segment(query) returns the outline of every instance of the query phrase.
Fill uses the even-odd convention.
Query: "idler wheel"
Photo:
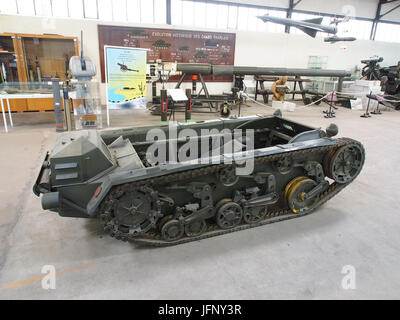
[[[290,209],[295,213],[300,213],[305,211],[311,209],[318,199],[318,195],[311,198],[306,197],[307,193],[311,191],[318,184],[315,181],[306,177],[297,177],[288,184],[285,189],[285,198],[287,202]]]
[[[240,224],[241,221],[243,216],[243,211],[240,205],[234,202],[230,202],[223,204],[218,210],[216,216],[216,222],[218,226],[222,229],[229,229],[234,227]]]
[[[185,226],[185,234],[189,237],[195,237],[201,235],[206,229],[207,225],[205,221],[206,220],[198,220],[190,223]]]
[[[246,223],[251,224],[256,223],[260,221],[266,216],[267,212],[267,207],[256,207],[252,208],[249,208],[245,209],[244,213],[243,218]]]
[[[365,157],[363,148],[360,145],[352,143],[353,144],[346,145],[339,148],[334,152],[330,152],[327,156],[328,158],[325,162],[326,171],[328,176],[333,179],[338,183],[347,183],[353,180],[360,172],[362,168],[364,161]]]
[[[175,220],[170,220],[164,224],[161,230],[162,238],[166,241],[175,241],[179,239],[183,236],[184,232],[184,227],[179,221]]]

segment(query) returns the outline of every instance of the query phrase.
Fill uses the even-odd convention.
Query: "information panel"
[[[107,95],[107,105],[108,109],[146,109],[146,50],[142,49],[122,47],[106,46],[104,48],[106,71]]]

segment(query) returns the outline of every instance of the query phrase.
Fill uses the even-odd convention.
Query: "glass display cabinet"
[[[6,82],[17,82],[19,81],[15,49],[14,48],[13,38],[10,36],[2,35],[0,38],[0,84]]]
[[[74,114],[75,130],[88,129],[97,129],[102,128],[102,113],[100,93],[100,87],[98,81],[92,80],[90,81],[82,81],[72,82],[72,90],[69,95],[71,102],[71,106],[73,110]]]
[[[36,82],[41,83],[51,81],[51,78],[57,77],[63,82],[68,76],[68,66],[69,58],[74,55],[79,55],[79,45],[77,37],[68,37],[57,35],[16,34],[4,33],[0,35],[0,69],[2,70],[0,74],[0,83],[11,82],[19,82],[22,92],[26,87],[25,82],[31,83]],[[53,99],[48,98],[42,99],[20,99],[10,100],[10,105],[11,111],[17,112],[32,111],[43,111],[54,110],[53,103]]]

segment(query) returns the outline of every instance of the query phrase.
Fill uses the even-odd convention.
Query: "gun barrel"
[[[182,73],[191,74],[197,74],[208,75],[212,74],[212,66],[211,64],[193,63],[178,63],[177,66],[177,71],[181,71]]]
[[[383,57],[378,57],[380,58],[372,58],[361,60],[361,63],[366,64],[368,64],[372,62],[383,62],[384,58],[383,60]]]
[[[177,70],[187,74],[197,74],[221,76],[226,75],[254,75],[293,76],[332,77],[346,77],[351,75],[350,72],[343,70],[313,69],[291,68],[262,67],[250,67],[244,66],[222,65],[200,64],[184,63],[177,63]]]

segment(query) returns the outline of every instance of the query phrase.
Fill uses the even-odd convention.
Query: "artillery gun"
[[[332,124],[325,130],[318,129],[273,115],[214,120],[194,123],[179,123],[174,126],[153,126],[97,131],[93,130],[65,133],[59,137],[51,153],[47,153],[32,191],[41,198],[43,209],[58,212],[60,216],[69,217],[98,218],[111,236],[124,241],[130,240],[142,244],[160,246],[178,244],[303,216],[312,212],[343,189],[357,177],[363,167],[365,154],[362,144],[349,138],[334,138],[339,129]],[[166,151],[168,161],[155,161],[151,154],[160,154]],[[227,141],[231,141],[234,147],[229,150]],[[157,130],[157,140],[152,130]],[[178,154],[187,156],[183,160]],[[190,142],[190,155],[187,148]]]

